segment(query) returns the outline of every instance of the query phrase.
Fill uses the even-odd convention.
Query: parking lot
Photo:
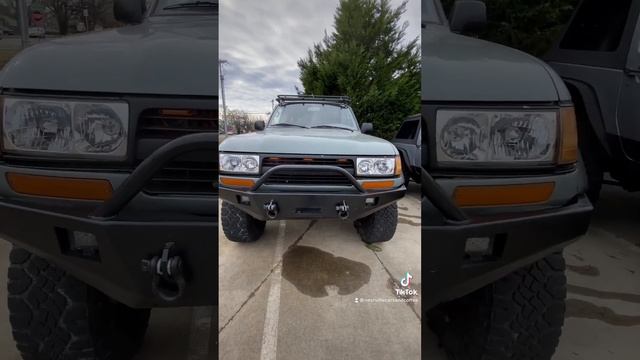
[[[400,219],[395,237],[387,243],[367,247],[360,239],[351,222],[338,220],[318,221],[269,221],[264,237],[253,244],[238,244],[227,241],[220,230],[219,321],[220,359],[244,359],[418,359],[420,355],[420,302],[367,302],[394,300],[396,296],[394,289],[407,271],[414,276],[411,287],[420,291],[420,197],[418,184],[411,184],[408,195],[399,202]]]

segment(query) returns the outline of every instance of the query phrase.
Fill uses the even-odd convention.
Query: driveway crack
[[[375,256],[378,261],[384,269],[388,275],[389,277],[389,281],[393,283],[395,287],[400,287],[400,284],[397,283],[394,277],[391,272],[384,263],[378,255],[377,252],[372,250],[372,252]],[[421,318],[420,316],[414,307],[411,302],[405,302],[405,303],[411,310],[415,315],[419,322],[421,322]],[[397,296],[396,296],[396,298],[402,298]]]

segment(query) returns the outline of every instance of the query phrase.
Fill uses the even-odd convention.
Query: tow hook
[[[345,220],[349,218],[349,207],[343,199],[342,203],[341,203],[336,206],[336,210],[339,217],[343,220]]]
[[[165,244],[161,256],[155,256],[150,259],[143,259],[141,262],[142,271],[153,275],[151,285],[153,293],[162,299],[167,302],[172,302],[178,299],[183,295],[186,285],[183,272],[183,259],[179,256],[170,256],[175,243],[170,242]]]
[[[274,219],[278,216],[279,212],[279,209],[277,203],[272,200],[270,202],[265,204],[264,208],[269,219]]]

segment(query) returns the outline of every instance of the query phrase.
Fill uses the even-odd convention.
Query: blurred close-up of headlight
[[[227,172],[241,173],[250,174],[259,174],[260,163],[259,156],[257,155],[231,154],[221,153],[219,155],[220,171]]]
[[[477,111],[464,111],[442,110],[437,113],[436,123],[437,159],[439,163],[454,162],[494,162],[515,163],[524,162],[551,163],[555,157],[558,126],[557,119],[558,115],[557,111],[523,111],[519,112]]]
[[[52,155],[70,157],[98,157],[112,159],[120,159],[125,158],[127,151],[128,117],[128,104],[121,102],[102,102],[68,101],[32,99],[4,98],[2,114],[2,150],[9,153],[23,154],[36,153],[40,155]]]
[[[394,175],[395,171],[395,158],[357,158],[357,176],[387,176]]]

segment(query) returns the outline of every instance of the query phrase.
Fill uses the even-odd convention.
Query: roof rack
[[[276,99],[279,105],[281,105],[287,102],[313,101],[328,102],[337,103],[345,105],[351,105],[351,99],[347,96],[335,96],[313,95],[278,95]]]

